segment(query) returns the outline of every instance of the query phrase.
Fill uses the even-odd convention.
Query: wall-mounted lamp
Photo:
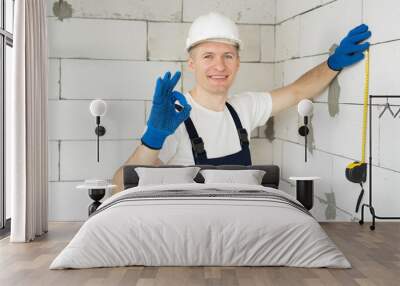
[[[90,107],[90,111],[93,116],[96,117],[96,122],[97,126],[95,129],[95,133],[97,136],[97,162],[99,162],[99,137],[104,135],[106,131],[104,127],[100,125],[100,117],[104,116],[106,112],[107,108],[106,102],[100,99],[96,99],[91,102]]]
[[[308,117],[312,115],[313,111],[313,105],[312,101],[307,99],[304,99],[299,102],[298,107],[298,113],[302,116],[304,117],[304,125],[299,128],[298,131],[300,135],[305,137],[305,162],[307,162],[307,135],[309,134],[308,121]]]

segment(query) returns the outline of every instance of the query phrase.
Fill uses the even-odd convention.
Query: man
[[[371,34],[366,25],[360,25],[349,32],[332,55],[324,62],[307,72],[292,84],[269,92],[248,92],[228,97],[228,91],[233,83],[240,64],[239,51],[241,47],[237,26],[228,18],[216,12],[198,17],[193,23],[189,31],[186,47],[189,54],[188,67],[194,74],[196,82],[192,90],[184,95],[173,90],[180,77],[179,71],[172,78],[169,72],[157,80],[151,112],[147,123],[147,127],[141,139],[141,143],[125,164],[159,165],[164,164],[177,164],[181,165],[206,164],[219,165],[230,164],[251,165],[249,146],[249,135],[254,128],[264,125],[269,117],[297,104],[300,100],[313,98],[321,93],[344,67],[351,65],[363,59],[363,53],[369,46],[368,42],[363,43]],[[122,167],[114,175],[113,182],[118,185],[117,191],[122,191]]]

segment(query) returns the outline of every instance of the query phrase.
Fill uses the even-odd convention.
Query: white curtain
[[[46,0],[16,0],[14,11],[14,45],[13,50],[14,56],[13,91],[8,101],[6,113],[6,147],[7,153],[6,162],[7,166],[6,177],[7,184],[11,192],[11,229],[10,242],[28,242],[48,231],[48,170],[47,103],[48,99],[47,88],[48,61],[47,46]]]

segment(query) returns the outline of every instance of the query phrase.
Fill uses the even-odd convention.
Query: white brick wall
[[[297,142],[298,135],[297,134],[297,129],[299,120],[298,117],[297,107],[292,107],[278,114],[274,117],[274,122],[275,136],[280,139],[289,140],[287,141]]]
[[[240,58],[242,62],[259,62],[261,57],[261,34],[260,30],[262,26],[256,25],[239,25],[239,32],[241,39],[243,42],[243,50],[240,54]],[[268,46],[273,47],[270,42]],[[270,37],[273,35],[269,35]]]
[[[132,153],[139,144],[139,140],[109,141],[100,141],[100,162],[97,162],[96,141],[62,141],[60,148],[60,181],[78,181],[93,178],[98,178],[111,179],[116,170],[121,166]],[[77,160],[81,164],[76,164]]]
[[[147,100],[151,100],[154,92],[154,88],[157,77],[163,74],[166,70],[177,71],[181,69],[180,63],[174,62],[144,61],[135,62],[131,61],[93,60],[89,60],[63,59],[61,63],[61,97],[64,99],[90,99],[101,98],[106,99]]]
[[[142,21],[109,20],[89,19],[65,19],[62,22],[55,18],[48,18],[48,24],[49,46],[49,54],[51,57],[74,58],[113,59],[146,60],[146,22]]]
[[[48,95],[49,99],[59,99],[60,76],[60,60],[56,59],[49,59],[48,65],[49,65],[48,87]]]
[[[214,10],[220,11],[232,17],[239,25],[239,30],[244,46],[241,56],[242,65],[232,92],[249,90],[258,91],[272,90],[274,83],[275,0],[228,1],[152,0],[147,1],[131,0],[102,1],[90,0],[66,0],[72,6],[72,17],[61,20],[54,14],[53,7],[57,0],[48,0],[49,69],[49,220],[85,220],[87,216],[87,207],[90,202],[86,191],[74,189],[82,180],[92,178],[111,179],[115,171],[133,152],[139,143],[151,105],[156,79],[167,71],[181,71],[186,65],[187,54],[185,50],[186,35],[192,21],[198,15]],[[89,114],[89,105],[92,99],[103,98],[108,104],[106,116],[102,118],[102,124],[107,130],[100,143],[100,163],[96,162],[95,119]],[[259,136],[259,129],[252,131],[251,150],[253,161],[258,164],[272,163],[272,144]],[[190,90],[194,82],[191,74],[185,70],[176,90]]]
[[[251,140],[250,149],[252,161],[253,166],[254,165],[267,164],[272,164],[273,155],[272,148],[272,143],[269,142],[264,139],[260,138],[255,138]]]
[[[347,33],[350,29],[358,25],[362,22],[362,0],[356,0],[346,1],[344,0],[339,0],[321,7],[300,16],[300,55],[303,56],[319,54],[328,52],[333,43],[338,43]]]
[[[274,66],[274,88],[279,88],[283,86],[284,76],[283,67],[284,69],[284,63],[275,63]]]
[[[57,141],[50,141],[48,144],[48,164],[49,176],[48,180],[51,181],[58,181],[59,179],[59,142]]]
[[[148,35],[149,57],[150,60],[187,60],[187,53],[185,48],[186,38],[190,25],[191,24],[175,23],[162,23],[150,22],[149,25]]]
[[[279,23],[287,19],[295,16],[305,12],[318,6],[322,4],[320,0],[297,0],[295,4],[290,0],[279,0],[277,1],[276,2],[276,23]]]
[[[90,101],[86,100],[62,100],[58,101],[49,101],[49,139],[56,140],[94,140],[97,138],[94,131],[96,126],[95,119],[90,113],[89,109]],[[144,127],[144,101],[106,101],[107,105],[107,113],[101,120],[101,124],[106,128],[106,132],[102,139],[138,139]]]
[[[287,59],[293,58],[299,56],[300,30],[300,24],[299,22],[300,18],[296,17],[276,26],[276,33],[275,37],[276,41],[275,58],[276,61],[281,61]]]
[[[374,31],[371,40],[372,43],[383,42],[392,40],[400,38],[400,32],[398,28],[400,24],[400,19],[399,15],[400,11],[400,6],[398,1],[394,0],[382,0],[378,1],[370,0],[363,0],[364,6],[364,22],[369,24],[370,29]]]
[[[327,104],[323,103],[322,104],[316,103],[314,107],[313,123],[314,137],[316,148],[355,160],[361,156],[361,141],[362,119],[363,106],[357,105],[340,104],[340,108],[339,115],[332,118],[329,114]],[[376,121],[373,121],[373,130],[378,131],[378,125]],[[374,137],[373,146],[377,147],[377,142]],[[376,115],[377,113],[375,107],[373,111]],[[377,154],[373,154],[375,160]]]
[[[272,62],[274,61],[275,53],[274,47],[275,43],[275,27],[273,26],[261,26],[261,60],[264,62]]]
[[[182,0],[165,0],[161,1],[157,0],[124,0],[102,1],[99,4],[99,0],[66,0],[71,5],[73,10],[72,17],[91,18],[98,18],[103,19],[107,18],[116,19],[136,19],[158,21],[180,21],[182,12],[181,13]],[[58,0],[48,0],[48,16],[54,16],[53,9],[54,2],[58,2]]]
[[[400,56],[400,41],[394,41],[392,42],[384,43],[375,45],[371,47],[370,62],[371,75],[370,86],[371,94],[400,94],[400,82],[397,75],[399,66]]]
[[[327,59],[329,49],[333,43],[337,43],[355,26],[363,22],[369,25],[372,32],[370,55],[370,94],[400,94],[400,88],[397,76],[397,68],[400,57],[399,48],[399,33],[396,28],[399,21],[400,2],[394,1],[355,0],[351,1],[340,0],[332,1],[294,1],[278,0],[276,10],[276,42],[274,80],[277,87],[291,83],[308,70]],[[273,143],[273,162],[281,166],[282,180],[282,188],[289,192],[293,192],[294,188],[287,180],[288,176],[297,175],[321,176],[323,178],[315,185],[316,197],[312,213],[320,220],[326,220],[330,203],[336,211],[335,220],[354,220],[361,216],[354,211],[360,187],[345,178],[345,167],[352,161],[361,159],[361,132],[363,103],[364,61],[342,70],[338,77],[340,87],[339,112],[334,118],[330,116],[328,110],[328,89],[315,99],[312,121],[315,149],[312,154],[308,153],[308,162],[304,164],[304,139],[297,136],[297,128],[302,121],[294,108],[280,114],[275,119],[275,133],[277,138]],[[396,142],[400,139],[397,133],[398,119],[389,118],[389,114],[377,119],[385,100],[374,100],[374,104],[381,104],[372,108],[373,114],[373,169],[374,205],[379,216],[398,216],[399,193],[395,191],[399,176],[400,166]],[[393,108],[396,112],[400,106],[400,99],[389,101],[399,106]],[[368,180],[364,200],[368,202]],[[366,156],[368,157],[368,144]]]
[[[228,16],[238,23],[263,24],[275,24],[275,0],[252,0],[242,1],[234,0],[236,1],[228,0],[205,0],[201,1],[195,0],[184,0],[183,5],[183,21],[188,21],[190,22],[200,15],[205,14],[211,11],[216,11],[224,14]]]
[[[49,206],[49,220],[54,221],[83,221],[87,219],[88,215],[88,207],[92,202],[88,195],[87,190],[76,189],[76,187],[81,182],[75,181],[77,182],[49,182],[49,194],[48,198]]]
[[[190,24],[197,16],[212,11],[218,11],[230,17],[238,23],[245,49],[241,53],[241,67],[231,93],[246,91],[268,91],[291,83],[308,70],[326,60],[330,46],[340,41],[351,28],[363,22],[368,24],[372,30],[370,94],[400,94],[397,69],[400,56],[398,23],[400,4],[393,0],[376,1],[372,0],[308,0],[292,1],[286,0],[214,1],[176,0],[160,1],[118,0],[114,1],[68,0],[73,9],[72,17],[60,21],[52,10],[55,0],[48,0],[49,50],[49,220],[84,220],[87,216],[87,207],[90,203],[87,192],[74,189],[82,180],[95,177],[110,179],[117,167],[123,163],[137,146],[149,112],[156,78],[167,70],[184,72],[177,88],[180,92],[192,89],[194,80],[186,65],[185,38]],[[353,220],[360,215],[353,212],[360,187],[345,180],[344,171],[347,164],[360,158],[361,122],[362,115],[364,64],[359,63],[342,71],[337,78],[340,86],[339,113],[331,118],[328,112],[328,89],[315,99],[315,111],[311,121],[315,147],[312,153],[308,152],[308,162],[304,163],[304,138],[299,136],[297,131],[302,122],[295,106],[274,117],[274,131],[276,139],[270,142],[265,138],[264,127],[252,132],[251,151],[254,164],[278,164],[281,168],[281,189],[294,195],[296,185],[287,178],[298,175],[315,175],[323,178],[315,183],[315,203],[312,213],[320,220]],[[374,202],[380,215],[396,215],[400,193],[395,191],[400,182],[399,153],[394,142],[399,142],[397,121],[386,116],[378,120],[382,106],[375,106],[373,124]],[[101,121],[108,131],[101,141],[101,162],[96,163],[94,121],[88,110],[90,100],[102,97],[108,104],[108,113]],[[400,100],[391,102],[400,106]],[[375,100],[378,105],[386,102]]]

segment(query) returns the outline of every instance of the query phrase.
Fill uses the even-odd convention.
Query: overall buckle
[[[242,145],[245,144],[249,144],[248,136],[247,131],[245,128],[238,128],[237,131],[238,129],[239,138]]]
[[[192,139],[191,140],[192,147],[194,151],[196,157],[200,154],[204,153],[205,151],[204,147],[204,143],[201,137],[197,137]]]

